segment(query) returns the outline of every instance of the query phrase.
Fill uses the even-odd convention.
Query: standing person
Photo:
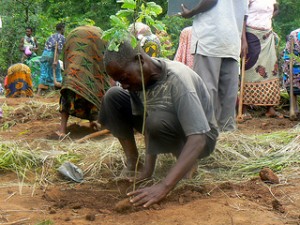
[[[26,27],[25,34],[25,35],[22,39],[21,37],[19,48],[22,53],[21,60],[22,63],[26,60],[32,57],[35,57],[38,50],[38,45],[37,40],[36,38],[32,36],[33,30],[31,27]]]
[[[109,82],[105,73],[103,61],[103,56],[106,46],[106,42],[101,39],[102,31],[100,28],[93,26],[80,26],[71,31],[67,37],[64,52],[64,61],[65,69],[63,77],[62,87],[60,91],[61,95],[59,103],[60,107],[59,110],[61,114],[61,124],[57,135],[65,135],[67,132],[67,122],[70,115],[83,119],[88,119],[91,123],[91,125],[96,125],[95,121],[97,121],[102,97],[109,86]]]
[[[135,205],[141,205],[147,207],[163,199],[186,174],[188,176],[198,159],[209,155],[214,149],[218,133],[214,117],[214,111],[209,93],[201,77],[188,67],[181,63],[160,58],[152,58],[143,51],[141,47],[133,49],[129,42],[120,44],[118,52],[106,51],[104,61],[106,72],[116,81],[120,82],[123,88],[117,86],[110,88],[104,96],[100,113],[100,123],[109,130],[121,143],[127,159],[127,171],[134,171],[138,160],[138,152],[134,136],[134,128],[140,132],[142,131],[143,117],[143,112],[146,107],[145,132],[146,154],[144,168],[137,179],[140,180],[151,177],[154,170],[157,154],[164,153],[171,153],[177,157],[177,162],[164,179],[158,184],[129,193],[132,197],[131,202]],[[146,102],[144,102],[142,89],[143,80],[145,85],[145,95]]]
[[[293,50],[293,54],[295,54],[298,58],[300,55],[300,28],[299,28],[290,32],[290,33],[286,41],[286,45],[284,51],[283,60],[284,58],[283,69],[283,83],[289,94],[290,94],[290,89],[291,85],[290,81],[290,56],[289,56],[291,49],[292,46]],[[299,109],[297,98],[300,94],[300,63],[295,60],[294,60],[292,64],[293,66],[292,70],[293,72],[293,88],[294,102],[290,102],[290,104],[294,104],[295,108],[295,112],[299,118],[300,114]],[[294,43],[293,47],[292,43]]]
[[[183,5],[181,14],[185,19],[194,16],[193,22],[191,51],[194,56],[194,69],[202,78],[206,84],[213,100],[214,110],[220,131],[231,131],[236,129],[235,116],[235,109],[238,90],[239,61],[241,52],[241,46],[244,49],[245,38],[242,36],[244,19],[247,11],[247,4],[246,0],[203,0],[194,8],[190,10]],[[243,43],[240,42],[242,38]]]
[[[58,59],[59,55],[62,51],[65,41],[64,33],[65,27],[64,23],[60,23],[56,25],[56,33],[50,36],[46,42],[45,45],[44,50],[42,54],[41,60],[41,73],[39,81],[38,95],[40,93],[41,89],[46,88],[46,89],[50,87],[54,88],[55,86],[55,82],[54,77],[57,82],[61,83],[62,79],[60,64],[58,63]],[[58,58],[54,59],[55,49],[57,45],[57,57]],[[53,75],[53,70],[55,70],[55,77]]]
[[[279,8],[276,0],[248,0],[248,15],[246,23],[246,35],[248,46],[248,53],[246,57],[243,103],[243,113],[245,119],[251,119],[251,115],[247,111],[247,106],[252,105],[263,106],[267,106],[267,112],[264,114],[268,117],[283,118],[283,115],[275,110],[274,107],[280,103],[280,82],[278,74],[278,69],[277,54],[275,44],[276,40],[276,36],[273,31],[272,26],[272,18],[278,14]]]
[[[174,59],[176,61],[182,62],[183,63],[191,68],[193,68],[194,61],[194,57],[191,53],[191,44],[192,32],[192,28],[190,25],[189,27],[185,27],[181,32],[180,34],[179,43]]]

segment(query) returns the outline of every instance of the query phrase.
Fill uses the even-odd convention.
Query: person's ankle
[[[136,159],[131,159],[133,160],[127,160],[126,166],[128,170],[132,171],[139,170],[142,168],[142,163],[140,162]]]

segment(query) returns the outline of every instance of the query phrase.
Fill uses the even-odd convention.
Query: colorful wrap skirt
[[[97,120],[102,98],[106,91],[110,86],[109,78],[106,76],[103,61],[103,57],[106,46],[106,42],[101,39],[102,31],[100,28],[92,26],[81,26],[71,31],[67,37],[64,52],[64,63],[65,67],[62,84],[60,102],[60,112],[66,112],[70,115],[80,118],[91,120],[89,121]]]
[[[33,97],[32,81],[31,76],[31,72],[30,68],[26,65],[21,63],[18,63],[13,65],[8,68],[7,77],[6,75],[4,84],[5,88],[5,96],[8,97]]]
[[[248,105],[273,106],[280,104],[280,82],[278,74],[278,66],[276,49],[275,44],[275,36],[272,30],[265,31],[253,29],[248,26],[246,31],[248,46],[248,53],[246,57],[245,74],[244,82],[243,104]]]
[[[53,70],[53,65],[54,53],[53,51],[45,50],[44,50],[42,54],[42,56],[40,60],[41,65],[40,69],[41,73],[39,81],[39,84],[42,84],[46,86],[54,87]],[[61,83],[62,81],[62,77],[60,65],[58,62],[57,65],[55,72],[56,74],[56,81]]]
[[[36,90],[38,89],[39,82],[41,71],[41,56],[37,56],[26,60],[25,61],[24,63],[30,67],[32,80],[33,84],[33,89]]]

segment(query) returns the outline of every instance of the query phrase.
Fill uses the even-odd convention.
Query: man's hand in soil
[[[203,134],[195,134],[187,137],[187,140],[180,154],[174,167],[170,170],[165,179],[161,182],[155,185],[141,189],[128,193],[129,196],[134,196],[131,200],[134,206],[138,206],[143,205],[143,207],[148,207],[153,204],[158,202],[164,198],[176,185],[193,167],[197,161],[198,158],[204,151],[206,143],[206,136]],[[154,166],[153,161],[155,162],[156,157],[149,156],[148,160],[153,163],[148,163],[149,167],[149,171]],[[145,166],[147,167],[147,163]]]
[[[151,206],[153,204],[157,203],[167,196],[166,195],[171,191],[162,183],[158,183],[158,184],[148,187],[141,189],[128,193],[128,196],[133,196],[130,201],[135,206],[141,206],[141,205],[146,208],[147,207]]]

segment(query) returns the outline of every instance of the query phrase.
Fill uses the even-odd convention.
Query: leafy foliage
[[[300,1],[296,0],[278,0],[279,6],[280,11],[278,16],[274,18],[273,25],[274,23],[274,29],[276,33],[278,33],[279,36],[281,40],[280,44],[281,48],[284,48],[286,37],[286,36],[290,34],[290,32],[300,27],[299,25],[300,23],[300,17],[296,16],[300,14]]]
[[[19,50],[19,44],[20,40],[25,34],[25,28],[28,26],[33,27],[34,35],[37,39],[39,46],[38,55],[42,54],[44,44],[49,36],[55,31],[55,25],[60,22],[66,23],[66,35],[69,30],[81,25],[93,25],[101,27],[103,29],[109,29],[109,16],[116,13],[118,7],[115,0],[83,0],[75,2],[71,0],[0,0],[0,15],[2,20],[3,26],[0,30],[0,82],[6,74],[7,68],[12,64],[20,62],[21,54]]]
[[[130,39],[133,47],[137,46],[137,40],[135,36],[129,32],[129,26],[136,22],[141,22],[153,27],[157,30],[164,30],[165,26],[161,21],[155,19],[158,15],[162,13],[162,8],[158,5],[153,2],[146,3],[134,0],[119,0],[118,3],[122,3],[121,9],[114,15],[110,16],[110,19],[112,28],[111,28],[103,33],[103,39],[108,41],[109,39],[110,43],[107,49],[117,51],[119,46],[125,39]]]

